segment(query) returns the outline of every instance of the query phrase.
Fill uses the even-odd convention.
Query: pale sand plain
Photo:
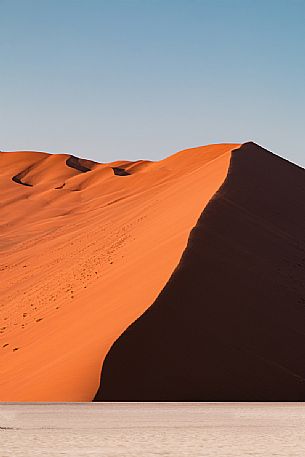
[[[139,403],[71,404],[1,404],[0,409],[0,427],[7,427],[0,429],[0,457],[144,457],[215,457],[228,457],[245,456],[268,457],[272,456],[285,457],[303,457],[305,452],[304,428],[305,424],[305,404],[255,403],[234,404],[178,403],[151,403],[143,404]]]

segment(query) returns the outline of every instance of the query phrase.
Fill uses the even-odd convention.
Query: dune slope
[[[187,247],[177,268],[155,302],[136,322],[132,324],[114,344],[104,361],[100,387],[95,400],[129,401],[305,401],[305,205],[305,171],[250,142],[233,152],[227,179],[203,211],[197,224],[191,233]]]
[[[1,293],[0,340],[0,401],[86,401],[92,399],[99,385],[100,370],[105,355],[113,343],[126,328],[154,302],[178,263],[187,243],[189,234],[206,204],[221,185],[226,177],[232,150],[239,145],[223,144],[185,150],[159,162],[140,161],[136,162],[120,161],[109,164],[101,164],[64,154],[53,155],[35,152],[0,152],[0,249]]]

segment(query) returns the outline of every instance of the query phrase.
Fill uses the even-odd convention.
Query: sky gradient
[[[254,141],[295,163],[305,167],[305,0],[201,0],[0,0],[0,150],[35,150],[70,153],[103,162],[119,159],[146,159],[157,160],[185,148],[212,143]]]

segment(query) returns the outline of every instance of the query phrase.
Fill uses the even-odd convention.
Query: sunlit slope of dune
[[[206,204],[221,185],[226,177],[232,150],[239,145],[226,144],[201,147],[183,151],[159,162],[140,161],[136,162],[119,161],[111,164],[100,164],[65,154],[55,155],[33,152],[12,152],[0,153],[0,236],[1,268],[0,365],[0,401],[84,401],[92,399],[99,385],[99,377],[103,358],[112,344],[126,328],[153,303],[173,272],[185,248],[189,234]]]
[[[233,151],[228,175],[223,185],[203,211],[197,224],[191,233],[187,247],[177,268],[155,302],[115,343],[106,357],[102,371],[101,384],[95,400],[129,401],[305,401],[305,171],[252,143],[248,143]]]

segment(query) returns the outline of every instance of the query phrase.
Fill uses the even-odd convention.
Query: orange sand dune
[[[177,268],[155,302],[136,322],[132,324],[114,344],[104,362],[100,387],[95,400],[131,401],[305,401],[305,171],[252,143],[248,143],[233,152],[227,179],[204,210],[190,236],[187,247]],[[183,154],[179,163],[186,159]]]
[[[111,345],[127,327],[153,303],[173,272],[187,243],[189,234],[203,209],[226,178],[232,150],[239,145],[223,144],[185,150],[159,162],[138,161],[134,162],[119,161],[111,164],[101,164],[64,154],[56,155],[34,152],[0,152],[0,168],[1,214],[0,225],[1,277],[0,290],[1,296],[0,401],[86,401],[92,399],[98,387],[102,362]]]

